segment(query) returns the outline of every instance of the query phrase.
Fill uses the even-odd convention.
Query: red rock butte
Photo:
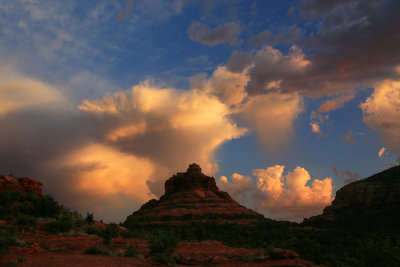
[[[2,192],[8,190],[14,191],[18,191],[24,194],[28,193],[29,192],[33,192],[38,196],[42,196],[42,183],[34,179],[25,177],[19,178],[15,178],[11,176],[1,175],[0,176],[0,192]]]
[[[263,217],[262,215],[241,205],[231,198],[228,193],[219,190],[216,184],[214,177],[210,177],[203,174],[199,165],[195,164],[191,164],[186,172],[174,175],[165,182],[165,193],[159,200],[153,199],[142,206],[139,210],[128,216],[126,222],[137,222],[143,224],[167,224],[174,225],[196,223],[232,223],[247,224],[252,223]]]

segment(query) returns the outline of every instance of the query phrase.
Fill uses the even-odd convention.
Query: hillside
[[[345,186],[337,191],[336,196],[331,206],[325,208],[322,215],[315,216],[304,220],[303,225],[314,226],[358,227],[393,227],[398,228],[400,224],[400,166],[396,166],[381,172],[365,179],[354,182]]]

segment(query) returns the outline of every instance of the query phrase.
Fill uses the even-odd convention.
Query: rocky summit
[[[0,175],[0,192],[2,192],[8,190],[14,191],[18,191],[24,194],[28,193],[29,192],[33,192],[38,196],[42,196],[42,183],[34,179],[25,177],[19,178],[15,178],[11,176],[4,175]]]
[[[128,216],[126,222],[136,222],[148,224],[165,224],[174,225],[194,223],[232,223],[247,224],[255,222],[264,216],[243,206],[242,206],[230,197],[228,193],[219,190],[216,184],[214,177],[210,177],[202,173],[200,166],[196,164],[191,164],[186,172],[174,175],[165,182],[165,193],[159,200],[153,199],[142,206],[139,210]]]
[[[313,226],[326,226],[357,227],[361,226],[380,227],[398,227],[400,224],[400,166],[396,166],[374,175],[368,178],[354,182],[345,186],[336,192],[336,196],[331,206],[325,208],[322,215],[315,216],[304,220],[303,224]]]

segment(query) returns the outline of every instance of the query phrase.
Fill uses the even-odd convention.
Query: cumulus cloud
[[[283,81],[290,77],[297,76],[303,74],[310,63],[305,57],[302,51],[299,47],[293,45],[287,55],[283,55],[279,50],[269,46],[265,46],[256,51],[252,59],[252,64],[249,73],[251,79],[248,84],[246,89],[250,95],[259,94],[271,89],[268,85],[272,82]]]
[[[376,84],[374,91],[370,97],[368,97],[364,103],[360,104],[360,108],[362,109],[363,118],[363,122],[367,124],[371,129],[380,131],[381,137],[389,149],[399,154],[400,152],[400,81],[390,80],[386,80]]]
[[[212,76],[208,80],[201,74],[191,78],[191,87],[194,89],[199,89],[206,93],[211,95],[215,95],[221,102],[225,104],[229,107],[236,106],[242,103],[247,96],[245,88],[249,80],[249,78],[246,72],[238,73],[232,72],[228,70],[225,66],[220,66],[213,72]]]
[[[283,94],[278,89],[265,94],[255,95],[249,97],[245,89],[250,79],[246,68],[240,73],[232,72],[225,66],[220,66],[213,72],[212,76],[208,79],[202,74],[191,77],[191,85],[192,89],[201,91],[209,95],[216,96],[219,100],[230,108],[230,115],[234,116],[236,121],[240,122],[250,131],[254,131],[263,145],[271,152],[275,152],[280,148],[284,148],[290,143],[293,131],[293,124],[297,117],[303,110],[303,98],[296,93]],[[270,86],[280,86],[275,83]]]
[[[241,31],[240,23],[236,22],[229,22],[216,27],[216,28],[212,29],[208,26],[200,22],[194,21],[188,29],[188,34],[191,40],[210,46],[214,46],[220,44],[236,45],[242,42],[238,37]]]
[[[280,165],[276,165],[262,169],[257,169],[253,170],[254,179],[248,177],[235,180],[234,176],[239,176],[235,173],[230,184],[226,177],[221,177],[218,185],[234,195],[235,196],[239,191],[242,195],[247,195],[251,202],[257,207],[261,207],[266,215],[270,217],[282,219],[287,219],[299,221],[305,217],[320,213],[324,207],[330,204],[332,200],[332,178],[326,178],[322,180],[314,179],[309,186],[308,184],[311,178],[307,170],[298,166],[291,172],[284,176],[284,166]]]
[[[219,181],[218,184],[219,188],[224,191],[229,191],[229,192],[233,198],[243,203],[247,203],[247,194],[252,191],[254,190],[254,181],[251,177],[235,173],[231,176],[230,180],[230,182],[226,176],[221,176]]]
[[[144,82],[126,91],[119,91],[96,100],[86,100],[77,108],[53,86],[31,78],[16,75],[14,79],[9,75],[0,82],[1,105],[0,124],[3,129],[0,134],[0,173],[7,173],[12,170],[19,175],[31,176],[42,181],[45,186],[44,191],[51,194],[64,204],[82,212],[100,207],[95,211],[106,215],[105,207],[111,208],[114,202],[121,204],[121,199],[132,201],[129,210],[125,210],[125,215],[138,207],[151,197],[162,193],[164,179],[178,170],[186,169],[189,163],[198,162],[209,175],[214,173],[219,169],[214,157],[215,150],[223,143],[244,134],[246,130],[237,126],[228,116],[231,112],[228,106],[220,101],[218,97],[200,90],[181,91],[174,88],[161,88]]]
[[[121,91],[98,100],[85,100],[79,108],[97,119],[100,127],[104,133],[104,138],[122,151],[142,158],[151,159],[156,165],[167,169],[172,172],[186,168],[189,163],[198,162],[206,172],[212,174],[218,170],[218,166],[214,160],[214,150],[224,142],[245,134],[245,129],[238,128],[235,123],[228,119],[229,109],[215,97],[200,90],[182,91],[172,88],[160,88],[153,86],[147,81],[126,91]],[[158,195],[162,193],[165,176],[155,178],[148,177],[148,183],[152,192]]]
[[[249,99],[242,107],[238,115],[248,127],[255,130],[261,142],[270,152],[277,151],[277,149],[286,147],[290,142],[293,132],[293,123],[298,116],[303,110],[303,99],[297,93],[288,94],[284,94],[277,92],[265,94],[250,97]]]

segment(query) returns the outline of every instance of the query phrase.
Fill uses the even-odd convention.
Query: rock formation
[[[178,173],[170,178],[165,182],[165,194],[158,200],[152,199],[127,218],[127,222],[136,221],[141,223],[158,224],[186,224],[194,222],[231,223],[237,223],[246,224],[255,222],[260,218],[264,217],[256,212],[246,208],[240,205],[234,200],[226,192],[220,191],[216,185],[215,178],[207,176],[202,173],[199,165],[195,164],[191,164],[185,173]]]
[[[5,190],[19,191],[24,194],[28,193],[29,192],[33,192],[38,196],[42,196],[42,183],[34,179],[30,178],[22,177],[24,178],[15,178],[11,176],[0,175],[0,192],[7,191]]]
[[[325,208],[322,215],[314,216],[304,220],[303,224],[313,226],[346,226],[350,227],[369,226],[393,226],[398,227],[400,220],[400,166],[396,166],[374,175],[368,178],[354,182],[345,186],[336,192],[336,196],[331,206]]]

